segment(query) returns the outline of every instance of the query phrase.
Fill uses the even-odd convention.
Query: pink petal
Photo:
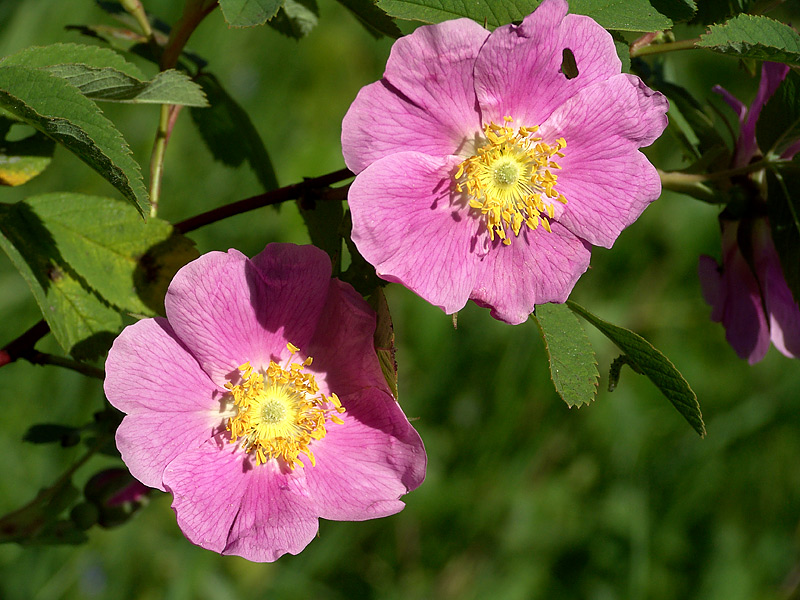
[[[470,19],[458,19],[420,28],[395,42],[388,60],[383,80],[367,86],[361,90],[345,116],[342,129],[342,143],[345,162],[352,171],[359,173],[371,163],[386,155],[403,151],[417,151],[433,155],[457,154],[467,138],[472,138],[481,126],[476,104],[472,73],[475,59],[489,33]]]
[[[301,348],[311,338],[321,311],[330,281],[331,268],[329,259],[323,251],[312,246],[296,246],[288,244],[271,244],[251,261],[234,249],[227,253],[211,252],[188,264],[178,272],[170,285],[165,301],[167,316],[176,333],[213,380],[220,384],[244,362],[249,361],[257,369],[273,359],[280,360],[288,356],[287,340]]]
[[[479,221],[468,216],[462,206],[451,203],[452,176],[460,161],[459,157],[432,157],[416,152],[402,152],[385,157],[372,164],[356,178],[349,191],[348,198],[353,220],[352,238],[364,258],[374,266],[379,276],[389,281],[401,283],[431,303],[443,309],[449,314],[461,309],[466,304],[476,276],[480,243],[477,237]]]
[[[510,245],[506,246],[496,240],[482,264],[482,270],[471,297],[478,304],[492,309],[491,315],[495,318],[511,324],[518,324],[527,320],[535,305],[550,302],[565,302],[578,278],[587,270],[590,259],[589,246],[555,221],[549,233],[541,226],[535,230],[523,228],[519,236],[512,238]]]
[[[404,505],[398,498],[422,484],[425,474],[426,457],[422,441],[388,391],[373,388],[341,399],[346,411],[342,416],[345,424],[328,426],[328,435],[312,447],[316,460],[316,467],[307,466],[304,470],[306,484],[321,518],[340,520],[362,520],[386,516],[401,511]]]
[[[800,308],[786,282],[777,252],[773,243],[768,221],[760,220],[755,223],[753,233],[754,240],[755,262],[766,308],[769,316],[770,332],[771,341],[781,353],[792,358],[800,356]]]
[[[582,90],[553,113],[541,128],[542,135],[550,141],[563,136],[567,143],[563,158],[558,159],[559,166],[557,189],[568,201],[564,209],[556,214],[556,219],[574,233],[594,245],[611,247],[622,230],[636,220],[648,205],[660,196],[661,186],[657,171],[637,148],[652,142],[666,127],[667,102],[664,96],[649,89],[636,78],[620,75]]]
[[[124,462],[133,476],[146,485],[165,491],[163,480],[164,471],[168,464],[178,456],[188,450],[195,449],[210,439],[223,424],[222,416],[209,411],[205,413],[144,411],[126,415],[116,433],[116,444]]]
[[[224,554],[238,555],[255,562],[270,562],[287,553],[297,554],[314,538],[318,529],[318,521],[315,510],[305,491],[302,468],[283,474],[274,460],[259,466],[251,463],[236,445],[213,439],[201,447],[184,453],[178,457],[167,467],[164,477],[164,484],[174,497],[172,506],[176,513],[179,526],[188,539],[199,546]]]
[[[555,109],[581,89],[595,82],[604,80],[621,72],[621,65],[611,35],[590,18],[578,15],[567,15],[567,3],[563,0],[545,0],[520,26],[508,25],[495,30],[482,48],[475,65],[475,86],[484,122],[493,121],[499,124],[505,116],[511,116],[518,125],[540,125]],[[574,54],[579,73],[577,77],[569,79],[560,71],[565,47]]]
[[[326,303],[313,339],[308,346],[307,354],[313,357],[313,363],[306,369],[315,374],[322,393],[329,395],[335,392],[339,397],[372,387],[380,389],[387,387],[374,349],[375,313],[357,292],[348,284],[334,279],[331,285]]]

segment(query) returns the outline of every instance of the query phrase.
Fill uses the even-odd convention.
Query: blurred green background
[[[112,530],[91,529],[88,544],[75,547],[0,546],[0,596],[3,600],[122,598],[153,599],[414,598],[767,599],[792,597],[800,580],[800,368],[774,350],[752,369],[734,355],[700,295],[696,272],[698,254],[720,255],[716,208],[667,192],[619,240],[613,250],[594,250],[591,269],[580,281],[571,297],[603,318],[638,331],[666,353],[694,386],[703,410],[709,435],[702,441],[646,379],[625,368],[617,391],[605,392],[607,367],[617,354],[609,342],[591,330],[602,375],[599,397],[591,406],[569,410],[552,390],[543,344],[533,321],[514,328],[494,321],[486,311],[470,305],[459,314],[457,331],[447,316],[397,285],[386,289],[397,333],[401,403],[426,443],[430,461],[426,483],[406,497],[407,509],[394,517],[363,523],[321,522],[319,537],[301,554],[260,565],[193,547],[180,533],[166,495],[158,495],[128,524]],[[299,44],[266,27],[231,31],[217,10],[200,27],[188,46],[210,60],[209,68],[248,111],[270,151],[281,185],[342,168],[339,123],[359,88],[381,77],[391,40],[374,40],[349,13],[330,0],[320,0],[321,24]],[[22,434],[36,422],[84,423],[105,404],[100,383],[54,367],[34,367],[21,360],[0,370],[0,514],[18,508],[55,480],[82,450],[23,443]],[[187,114],[182,114],[168,148],[160,216],[173,221],[261,192],[251,171],[214,164]],[[92,2],[0,1],[0,56],[31,45],[67,41],[91,43],[63,25],[112,22]],[[291,202],[279,210],[261,209],[192,232],[200,252],[235,247],[252,256],[270,241],[308,242],[298,211]],[[669,58],[666,67],[673,79],[707,98],[712,84],[720,82],[749,102],[758,82],[729,58],[685,53]],[[50,169],[25,187],[0,189],[0,201],[9,202],[50,190],[112,195],[116,192],[90,169],[60,148]],[[19,335],[41,318],[30,292],[5,255],[0,255],[0,346]],[[124,133],[141,164],[147,165],[159,109],[106,103],[101,107]],[[675,140],[667,134],[647,152],[662,169],[680,167]],[[180,15],[180,2],[144,0],[145,6],[170,24]],[[78,485],[114,460],[97,456],[75,477]],[[39,348],[58,353],[54,340],[45,339]]]

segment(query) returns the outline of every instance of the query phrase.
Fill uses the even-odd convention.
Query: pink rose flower
[[[146,319],[126,328],[114,343],[106,363],[105,391],[110,403],[126,414],[115,440],[130,473],[146,485],[171,493],[179,526],[191,542],[222,554],[239,555],[254,561],[272,561],[286,553],[298,554],[318,532],[318,519],[362,520],[395,514],[405,506],[398,498],[423,482],[426,460],[423,444],[387,388],[373,345],[375,314],[350,286],[331,277],[331,265],[326,253],[312,246],[271,244],[251,260],[235,250],[208,253],[182,268],[171,282],[165,301],[167,318]]]
[[[698,270],[704,299],[712,308],[711,320],[721,322],[726,330],[726,338],[739,357],[753,364],[763,359],[771,341],[780,352],[789,357],[800,357],[800,309],[785,281],[779,258],[772,239],[764,199],[754,196],[745,210],[748,214],[738,219],[727,208],[720,217],[722,244],[722,264],[718,265],[713,258],[704,255],[699,258]],[[784,64],[764,62],[758,93],[749,109],[725,89],[718,86],[713,87],[736,112],[740,122],[740,135],[737,141],[731,167],[745,166],[760,155],[756,138],[756,123],[763,107],[779,86],[790,69]],[[782,157],[789,159],[800,149],[800,142],[793,142],[782,152]],[[750,174],[757,179],[763,178],[763,173]]]
[[[345,163],[357,175],[348,196],[353,223],[352,237],[359,251],[383,279],[401,283],[449,314],[460,310],[469,299],[490,308],[493,317],[516,325],[526,320],[536,304],[565,301],[578,278],[588,268],[591,245],[611,247],[622,230],[634,221],[662,191],[657,171],[638,149],[652,143],[666,128],[667,100],[632,75],[623,74],[611,35],[589,17],[568,14],[565,0],[546,0],[519,25],[506,25],[490,33],[471,20],[461,19],[423,27],[394,43],[382,80],[362,88],[343,121],[342,141]],[[568,65],[574,56],[577,74]]]

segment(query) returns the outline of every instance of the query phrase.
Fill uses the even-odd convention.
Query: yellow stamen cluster
[[[551,232],[549,220],[554,217],[554,200],[566,205],[567,199],[555,190],[557,176],[550,170],[557,170],[561,168],[552,158],[565,156],[561,151],[567,146],[564,138],[558,138],[553,146],[543,142],[541,137],[536,137],[537,126],[529,127],[521,126],[516,130],[509,124],[514,120],[506,115],[503,126],[491,122],[483,127],[488,143],[460,164],[455,176],[457,192],[466,192],[469,197],[469,206],[480,211],[485,217],[491,240],[498,236],[507,246],[511,241],[508,235],[508,228],[518,237],[523,224],[534,230],[541,224],[546,231]]]
[[[231,435],[231,443],[241,439],[244,450],[255,455],[256,463],[260,465],[271,459],[281,459],[292,470],[297,466],[304,466],[299,456],[302,452],[315,466],[315,458],[309,446],[313,441],[323,439],[327,433],[326,420],[339,425],[344,421],[337,415],[346,411],[335,393],[328,397],[321,394],[313,375],[302,370],[313,361],[309,356],[303,363],[290,363],[286,369],[271,361],[264,372],[255,371],[248,362],[240,366],[241,382],[236,385],[229,383],[225,385],[232,395],[236,414],[228,420],[227,427]],[[298,351],[296,346],[287,344],[293,355]]]

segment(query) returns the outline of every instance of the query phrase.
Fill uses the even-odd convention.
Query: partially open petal
[[[481,273],[470,297],[477,303],[490,308],[493,317],[511,324],[518,324],[524,322],[537,304],[566,301],[578,278],[587,270],[590,259],[590,251],[588,245],[556,222],[551,225],[552,232],[548,233],[541,226],[535,230],[523,228],[518,237],[512,238],[510,246],[503,246],[498,239],[483,261]]]
[[[660,179],[656,170],[638,148],[651,143],[666,127],[667,102],[664,96],[643,86],[638,78],[621,75],[582,90],[558,109],[542,126],[541,131],[546,139],[565,138],[567,145],[557,163],[563,168],[558,171],[557,190],[567,198],[567,205],[556,218],[573,233],[595,245],[611,247],[621,231],[638,218],[649,203],[658,198],[661,191]]]
[[[460,19],[422,27],[395,42],[382,80],[362,88],[345,117],[342,128],[342,142],[345,164],[357,174],[377,159],[392,153],[411,150],[438,156],[455,154],[480,130],[481,124],[476,104],[472,73],[475,59],[481,46],[489,33],[470,19]]]
[[[341,399],[346,411],[342,416],[345,424],[330,426],[326,437],[313,445],[317,466],[305,468],[306,484],[320,517],[337,520],[362,520],[390,515],[400,511],[404,505],[398,498],[422,484],[425,475],[426,457],[421,439],[405,417],[394,399],[386,390],[371,388]]]
[[[301,347],[311,338],[326,295],[331,273],[330,261],[324,252],[312,246],[270,244],[262,253],[251,261],[234,249],[227,253],[211,252],[188,264],[178,272],[170,285],[165,301],[168,319],[178,335],[212,379],[219,384],[242,363],[249,361],[256,368],[268,364],[270,360],[287,356],[286,340]]]
[[[520,125],[540,125],[555,109],[581,89],[595,82],[604,80],[621,72],[621,65],[611,35],[593,20],[584,16],[567,14],[567,2],[563,0],[546,0],[518,26],[508,25],[495,30],[482,48],[475,65],[475,86],[484,121],[502,122],[503,117],[510,116]],[[561,71],[564,49],[569,49],[574,56],[578,71],[578,76],[570,79]]]
[[[458,157],[432,157],[416,152],[404,152],[387,156],[372,164],[356,178],[349,191],[348,198],[353,220],[352,238],[363,257],[375,267],[378,275],[389,281],[401,283],[428,301],[450,313],[457,311],[466,304],[475,279],[479,258],[477,252],[479,222],[467,215],[463,207],[451,204],[452,175],[460,161]]]
[[[287,553],[297,554],[313,539],[319,527],[315,510],[304,489],[302,470],[282,473],[275,460],[260,466],[254,466],[234,444],[227,444],[218,440],[211,440],[201,447],[182,454],[168,466],[164,475],[164,484],[174,497],[172,506],[176,513],[179,526],[190,541],[202,547],[224,554],[238,555],[252,561],[270,562]]]

